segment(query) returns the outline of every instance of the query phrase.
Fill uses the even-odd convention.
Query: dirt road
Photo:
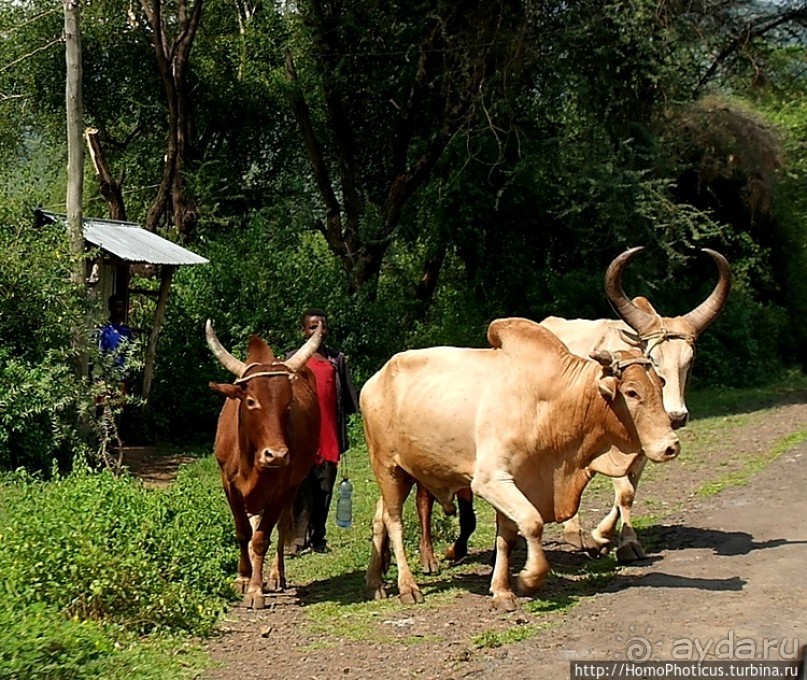
[[[208,646],[219,666],[201,676],[206,680],[249,680],[261,678],[497,678],[557,680],[569,678],[570,660],[650,659],[715,659],[753,654],[758,658],[776,659],[792,657],[799,645],[807,642],[807,444],[794,445],[744,486],[732,487],[705,499],[695,494],[706,470],[718,465],[730,470],[741,457],[747,461],[769,449],[784,436],[807,428],[807,404],[794,402],[736,428],[727,426],[716,441],[707,443],[703,459],[666,467],[641,488],[656,517],[655,527],[640,534],[652,557],[640,565],[621,569],[617,576],[575,605],[564,608],[562,595],[549,593],[559,607],[550,613],[520,612],[505,614],[491,610],[486,590],[489,571],[486,552],[472,556],[478,564],[478,573],[462,577],[468,589],[447,605],[411,607],[377,624],[387,637],[363,641],[316,633],[307,623],[304,607],[291,598],[264,612],[232,610],[220,636]],[[576,570],[583,559],[550,536],[544,544],[554,570]],[[492,629],[510,635],[502,646],[479,644],[479,637]]]

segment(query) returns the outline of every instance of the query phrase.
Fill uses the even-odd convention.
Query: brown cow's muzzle
[[[289,462],[288,448],[284,447],[282,448],[266,448],[262,451],[258,453],[257,460],[258,467],[263,468],[276,468],[286,466]]]
[[[655,462],[666,462],[674,459],[680,454],[680,441],[678,437],[675,433],[671,432],[670,434],[656,442],[653,447],[646,447],[644,451],[645,455],[651,460]]]

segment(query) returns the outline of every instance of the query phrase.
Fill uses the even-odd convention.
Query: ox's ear
[[[636,296],[632,301],[635,306],[650,315],[656,316],[659,315],[647,298],[643,296]]]
[[[212,390],[230,399],[240,399],[243,395],[242,386],[228,383],[221,384],[219,383],[209,382],[209,385]]]
[[[590,353],[589,357],[598,363],[602,366],[602,372],[598,375],[597,380],[598,389],[603,396],[610,401],[615,399],[619,383],[619,379],[614,374],[614,364],[616,361],[616,357],[608,351],[603,350],[600,350]]]
[[[612,375],[600,375],[597,380],[599,392],[608,400],[613,401],[616,397],[619,384],[619,379]]]

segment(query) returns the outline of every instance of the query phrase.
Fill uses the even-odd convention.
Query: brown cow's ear
[[[243,392],[241,386],[228,383],[221,384],[219,383],[210,382],[209,385],[212,390],[231,399],[239,399],[243,396]]]
[[[598,378],[598,389],[603,396],[610,401],[613,401],[616,397],[619,381],[615,376],[609,375],[603,375]]]

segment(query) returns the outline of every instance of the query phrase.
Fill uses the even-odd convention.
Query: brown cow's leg
[[[263,568],[265,557],[270,541],[271,532],[278,519],[279,510],[270,511],[266,510],[259,515],[249,517],[253,527],[253,535],[249,546],[252,563],[252,573],[244,600],[244,606],[255,609],[263,609],[265,605],[265,599],[263,589]],[[282,543],[280,549],[282,553]]]
[[[389,561],[389,544],[386,526],[384,520],[384,507],[383,498],[379,498],[373,520],[372,547],[371,557],[365,577],[366,597],[373,599],[387,599],[387,594],[384,587],[383,575],[386,571]]]
[[[430,492],[419,482],[416,482],[416,504],[421,532],[420,547],[419,545],[421,567],[424,574],[435,574],[439,573],[439,563],[436,558],[434,552],[431,531],[432,510],[433,506],[434,498]]]
[[[267,580],[267,590],[272,591],[282,591],[286,589],[287,585],[285,575],[285,549],[288,544],[289,536],[293,534],[294,528],[293,505],[287,503],[281,513],[278,523],[278,531],[277,550],[270,569],[269,576]]]
[[[459,514],[460,533],[454,544],[446,550],[446,558],[456,562],[461,560],[468,555],[468,540],[476,528],[476,519],[473,507],[473,495],[470,488],[463,488],[458,491],[456,495]]]
[[[494,605],[499,609],[511,612],[519,608],[518,599],[511,588],[509,572],[510,568],[510,557],[517,534],[516,526],[502,513],[497,512],[496,557],[490,587],[490,591],[493,596]]]
[[[252,565],[249,550],[249,546],[252,535],[252,528],[244,506],[243,496],[225,482],[224,489],[234,520],[235,528],[240,551],[238,567],[238,576],[234,584],[234,588],[238,594],[245,594],[252,572]]]

